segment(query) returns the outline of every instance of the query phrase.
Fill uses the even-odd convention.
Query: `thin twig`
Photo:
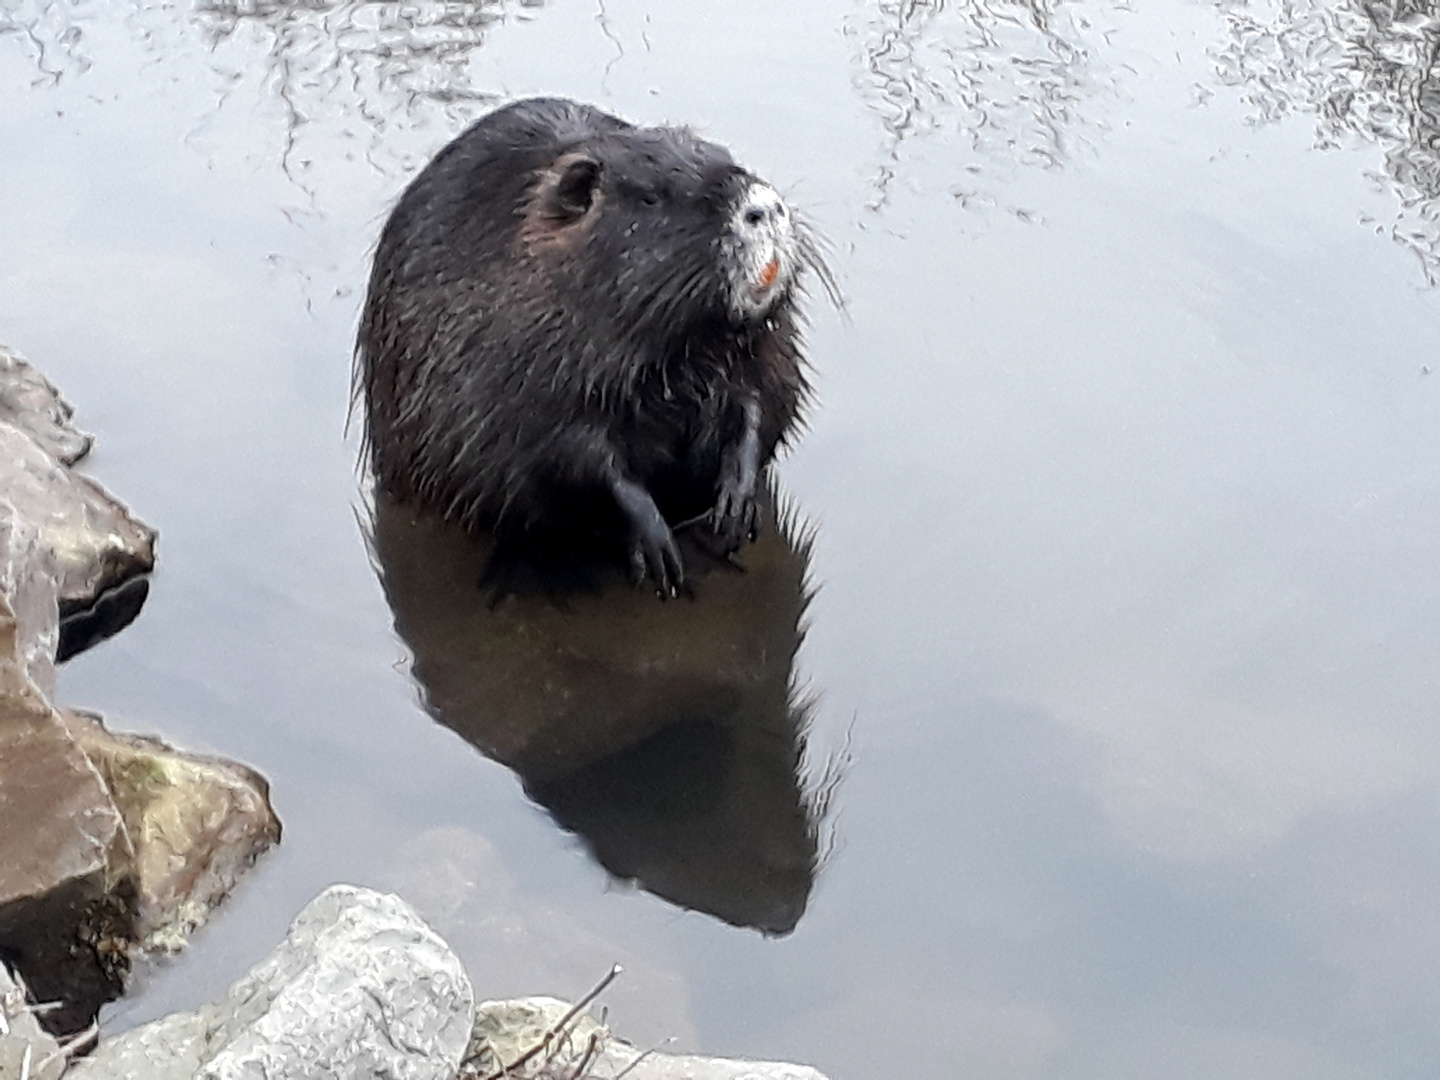
[[[627,1066],[612,1079],[615,1080],[620,1080],[634,1069],[645,1059],[657,1051],[662,1046],[668,1045],[674,1041],[674,1036],[671,1036],[641,1053]]]
[[[528,1062],[550,1046],[551,1040],[561,1033],[580,1012],[612,983],[623,971],[623,966],[616,964],[604,978],[588,993],[571,1007],[560,1019],[550,1026],[537,1044],[532,1047],[514,1061],[507,1064],[502,1062],[500,1071],[491,1074],[486,1080],[501,1080],[512,1075],[511,1070],[516,1069]],[[552,1051],[545,1059],[547,1063],[555,1057]]]
[[[570,1010],[553,1026],[553,1030],[561,1030],[610,985],[624,970],[620,964],[612,965],[611,971],[587,994],[572,1006]]]
[[[56,1049],[40,1062],[37,1067],[37,1071],[43,1072],[47,1066],[57,1059],[71,1057],[82,1047],[91,1042],[98,1041],[100,1030],[97,1017],[87,1028],[70,1039],[59,1044]]]
[[[593,1058],[598,1056],[601,1033],[596,1031],[591,1033],[586,1050],[579,1063],[572,1073],[570,1080],[583,1080]]]

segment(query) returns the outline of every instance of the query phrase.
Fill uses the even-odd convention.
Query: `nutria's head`
[[[628,338],[652,341],[723,321],[741,327],[760,323],[791,301],[801,266],[820,266],[812,241],[777,191],[736,164],[727,151],[682,129],[627,127],[589,132],[538,168],[521,207],[514,255],[541,268],[561,299],[580,308],[597,329],[608,320]]]

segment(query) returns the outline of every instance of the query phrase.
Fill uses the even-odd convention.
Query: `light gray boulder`
[[[191,1013],[176,1014],[119,1036],[76,1064],[66,1076],[75,1080],[274,1080],[453,1080],[470,1038],[474,1014],[473,989],[460,963],[448,947],[398,896],[337,884],[312,901],[293,922],[287,940],[232,987],[226,1000]]]

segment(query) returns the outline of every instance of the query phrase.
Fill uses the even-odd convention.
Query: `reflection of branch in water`
[[[1242,88],[1258,122],[1274,120],[1293,112],[1310,112],[1316,115],[1316,145],[1328,149],[1356,137],[1378,144],[1384,151],[1384,183],[1396,193],[1400,207],[1389,234],[1416,254],[1430,284],[1440,283],[1440,8],[1426,0],[1280,0],[1267,9],[1234,0],[1217,0],[1229,28],[1228,43],[1211,54],[1222,80]]]
[[[302,175],[312,162],[333,151],[300,152],[301,135],[312,126],[362,149],[372,163],[379,136],[389,128],[419,129],[437,111],[444,131],[453,131],[502,98],[501,92],[483,84],[475,60],[493,27],[508,20],[527,21],[546,0],[456,0],[417,2],[394,0],[199,0],[182,16],[164,0],[143,0],[120,11],[98,0],[12,0],[0,4],[0,38],[14,37],[28,54],[42,83],[83,75],[93,64],[81,45],[99,23],[123,22],[136,41],[161,61],[193,44],[174,38],[189,22],[198,28],[209,51],[204,60],[219,78],[221,104],[247,79],[255,78],[264,94],[273,94],[283,108],[286,130],[280,160],[288,177],[314,198]]]
[[[614,46],[615,54],[606,63],[601,80],[601,86],[608,94],[608,82],[609,76],[615,65],[624,58],[624,49],[621,42],[612,29],[609,16],[606,9],[604,0],[598,0],[597,11],[594,17],[604,36]]]
[[[93,65],[80,46],[84,36],[82,26],[63,5],[48,3],[18,3],[11,5],[0,5],[0,38],[14,36],[20,39],[31,56],[42,82],[59,83],[65,74],[81,75]]]
[[[393,122],[398,107],[407,121],[415,122],[432,106],[444,112],[451,128],[500,100],[500,93],[478,85],[471,63],[493,27],[504,21],[516,4],[505,0],[466,0],[444,3],[359,2],[343,0],[198,0],[194,16],[214,47],[246,36],[263,41],[268,49],[269,85],[287,111],[287,138],[282,160],[287,174],[296,179],[296,147],[301,129],[315,117],[357,115],[377,135]],[[538,8],[544,0],[519,0],[520,9]]]
[[[974,178],[993,165],[1056,167],[1072,152],[1066,132],[1078,121],[1084,100],[1113,81],[1109,75],[1097,76],[1092,69],[1093,38],[1103,38],[1090,19],[1067,0],[880,0],[864,24],[848,28],[860,39],[862,72],[855,83],[877,114],[886,133],[885,154],[873,183],[872,210],[886,204],[893,179],[902,171],[902,149],[908,141],[936,131],[961,135],[969,154],[962,168],[972,178],[952,192],[963,203],[981,194]]]

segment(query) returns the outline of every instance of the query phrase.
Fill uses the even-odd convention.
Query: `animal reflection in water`
[[[494,600],[477,586],[489,545],[453,524],[378,494],[372,543],[396,628],[413,653],[413,671],[431,715],[519,775],[527,792],[565,828],[581,835],[606,870],[676,904],[775,935],[791,932],[805,910],[819,859],[819,835],[826,783],[808,794],[800,781],[807,708],[794,683],[793,664],[803,631],[808,546],[791,516],[774,514],[774,495],[767,492],[767,520],[774,522],[744,554],[744,571],[686,546],[686,565],[694,568],[694,599],[663,603],[627,582],[618,566],[594,566],[589,588],[515,593]]]

